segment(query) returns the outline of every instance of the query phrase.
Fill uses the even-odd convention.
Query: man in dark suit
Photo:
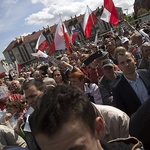
[[[150,72],[147,70],[146,69],[136,70],[136,62],[134,56],[133,57],[132,53],[128,52],[120,47],[121,50],[118,50],[117,54],[116,52],[116,57],[118,64],[119,68],[122,70],[123,74],[120,81],[119,82],[115,87],[113,90],[114,101],[117,108],[121,109],[122,110],[128,114],[130,116],[140,107],[142,103],[143,103],[147,100],[150,95]]]
[[[129,131],[130,135],[135,137],[142,141],[143,145],[145,149],[146,150],[150,150],[150,97],[145,103],[141,105],[137,111],[133,114],[130,120],[129,129]]]

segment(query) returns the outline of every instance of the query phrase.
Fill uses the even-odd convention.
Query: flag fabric
[[[70,55],[72,55],[71,47],[70,43],[71,45],[71,40],[66,28],[65,24],[63,22],[62,27],[63,25],[63,32],[64,36],[65,44],[66,47],[69,52]]]
[[[67,48],[70,52],[70,45],[71,41],[68,33],[64,23],[63,23],[61,19],[60,19],[56,28],[55,35],[53,40],[49,51],[48,54],[52,54],[54,51],[55,50],[62,50]]]
[[[76,38],[77,37],[79,36],[79,31],[80,33],[79,29],[76,29],[73,25],[71,31],[71,37],[70,35],[71,41],[71,42],[73,45]]]
[[[87,6],[85,15],[84,16],[83,27],[84,35],[88,38],[90,38],[91,34],[92,26],[93,28],[94,24],[99,20],[97,18],[88,6]]]
[[[31,53],[32,56],[39,57],[47,58],[48,56],[48,55],[40,50],[39,49],[37,53]]]
[[[7,73],[5,72],[1,72],[0,75],[0,79],[5,77],[6,75],[7,77]]]
[[[15,63],[15,67],[17,74],[19,74],[21,70],[21,66],[18,62],[17,59],[14,63]]]
[[[46,40],[45,36],[41,33],[37,41],[35,49],[37,53],[39,49],[40,51],[44,52],[48,47],[49,49],[50,45],[48,41]]]
[[[117,12],[114,4],[112,0],[104,0],[104,8],[101,16],[100,19],[105,21],[106,22],[110,23],[111,24],[118,25],[119,20]]]

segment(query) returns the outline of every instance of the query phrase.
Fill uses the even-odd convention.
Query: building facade
[[[137,16],[139,10],[142,9],[146,9],[148,12],[150,9],[150,0],[135,0],[134,5],[134,11]]]

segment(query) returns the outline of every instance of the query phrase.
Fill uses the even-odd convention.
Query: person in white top
[[[77,71],[72,73],[71,73],[69,77],[70,77],[70,82],[71,86],[75,86],[79,88],[86,93],[90,101],[95,103],[96,104],[103,104],[101,95],[99,90],[98,85],[97,85],[94,83],[90,83],[90,81],[88,77],[83,73],[79,71]]]

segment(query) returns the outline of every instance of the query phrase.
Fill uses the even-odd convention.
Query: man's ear
[[[103,119],[101,117],[97,117],[95,121],[95,136],[98,137],[96,138],[100,140],[104,138],[105,134],[105,129]]]

